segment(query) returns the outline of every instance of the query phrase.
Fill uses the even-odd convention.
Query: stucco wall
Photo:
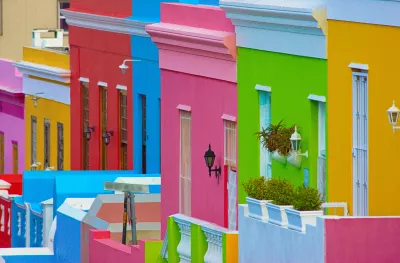
[[[238,117],[240,124],[238,131],[238,155],[240,170],[243,171],[238,179],[238,189],[239,203],[244,203],[246,195],[240,182],[246,181],[251,177],[256,177],[260,175],[260,143],[255,135],[260,129],[259,91],[254,88],[257,84],[271,87],[271,101],[272,123],[276,124],[283,119],[283,123],[288,126],[297,125],[302,138],[301,144],[302,152],[309,150],[309,159],[302,157],[302,165],[300,169],[289,164],[283,165],[272,159],[272,177],[286,178],[297,185],[302,185],[304,181],[304,168],[309,168],[310,175],[309,186],[317,187],[318,129],[318,104],[306,98],[311,94],[326,96],[327,76],[327,67],[326,60],[243,48],[238,48]]]
[[[248,217],[248,210],[247,205],[239,205],[239,233],[240,233],[238,254],[239,252],[239,262],[244,263],[252,262],[253,263],[286,263],[290,262],[303,263],[320,263],[324,262],[324,222],[322,218],[318,218],[316,227],[307,225],[305,233],[295,231]]]
[[[400,58],[398,47],[400,43],[400,30],[395,27],[337,21],[329,21],[328,52],[329,56],[328,63],[328,96],[329,100],[328,107],[328,133],[329,164],[328,168],[329,180],[329,201],[346,201],[349,206],[349,213],[353,211],[352,189],[353,185],[352,144],[352,70],[348,67],[350,62],[368,64],[369,68],[368,73],[368,137],[369,178],[368,182],[369,194],[369,215],[399,215],[398,206],[394,205],[400,201],[398,193],[398,186],[400,182],[396,165],[400,157],[399,147],[400,143],[400,135],[398,131],[394,134],[391,126],[388,121],[386,110],[391,106],[393,100],[399,101],[400,93],[394,77],[398,74],[397,64]]]
[[[58,16],[57,12],[58,8],[58,2],[53,0],[29,1],[31,0],[13,0],[11,1],[3,1],[3,33],[0,37],[0,57],[9,59],[18,60],[22,60],[22,46],[31,46],[32,40],[32,30],[36,28],[58,28]]]

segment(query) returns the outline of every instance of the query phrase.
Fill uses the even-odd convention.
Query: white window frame
[[[192,194],[191,187],[191,111],[179,110],[180,118],[180,135],[179,139],[180,143],[179,152],[179,209],[180,213],[187,216],[191,216],[191,192]],[[188,149],[186,149],[190,154],[189,161],[186,173],[182,170],[182,159],[183,153],[182,142],[183,138],[182,136],[182,132],[184,121],[189,121],[188,127],[189,131],[188,130],[189,138]],[[184,189],[185,195],[189,197],[186,203],[182,200],[182,187],[188,187],[188,189]],[[182,181],[186,181],[186,185],[182,185]]]
[[[224,165],[226,165],[231,168],[236,168],[237,162],[237,141],[236,126],[236,122],[229,120],[224,119]],[[229,150],[228,148],[229,144],[231,146]]]

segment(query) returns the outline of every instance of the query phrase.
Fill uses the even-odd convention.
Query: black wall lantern
[[[110,143],[110,139],[112,135],[113,137],[113,131],[112,130],[106,131],[103,135],[103,137],[102,135],[105,145],[108,145]]]
[[[211,146],[209,143],[209,149],[206,151],[204,156],[206,164],[209,169],[209,175],[211,178],[211,174],[214,170],[215,174],[216,178],[217,178],[220,176],[221,172],[221,167],[217,167],[213,169],[212,168],[214,164],[215,158],[215,153],[211,150]]]
[[[85,137],[87,141],[90,141],[91,137],[91,133],[95,131],[95,127],[93,126],[85,128],[84,133]]]

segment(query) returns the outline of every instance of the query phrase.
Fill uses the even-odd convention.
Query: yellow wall
[[[388,120],[386,111],[392,104],[392,100],[398,100],[400,106],[399,66],[400,56],[399,48],[400,44],[400,28],[383,26],[337,21],[328,21],[328,114],[328,195],[329,201],[346,201],[349,205],[349,212],[352,213],[352,71],[348,66],[350,62],[368,64],[369,68],[368,74],[369,78],[369,162],[369,215],[400,215],[400,194],[400,173],[397,167],[400,163],[400,130],[394,135]]]
[[[58,1],[54,0],[38,0],[34,1],[30,0],[3,0],[3,33],[0,37],[0,57],[15,60],[22,60],[22,46],[31,46],[32,40],[32,30],[36,28],[58,28]],[[65,38],[64,44],[68,43],[67,36]]]
[[[70,106],[62,103],[45,99],[40,99],[38,102],[38,107],[35,108],[31,96],[27,96],[25,100],[26,143],[26,170],[30,170],[31,160],[31,117],[32,115],[37,117],[37,161],[41,163],[40,170],[43,170],[44,158],[44,119],[50,120],[50,165],[57,169],[57,122],[63,123],[64,135],[64,170],[70,170]]]
[[[38,107],[35,108],[30,96],[26,96],[25,101],[26,140],[26,169],[30,169],[31,161],[31,116],[37,116],[37,161],[41,163],[43,166],[39,169],[44,169],[44,119],[50,120],[50,146],[51,150],[50,161],[50,165],[57,169],[57,122],[63,123],[64,135],[64,170],[70,170],[70,106],[59,102],[42,98],[38,100]],[[23,51],[24,57],[23,56],[24,61],[65,69],[69,69],[69,55],[57,52],[35,48],[24,47]],[[68,84],[55,82],[59,85],[69,86]],[[53,81],[41,79],[39,80],[50,82],[54,82]]]

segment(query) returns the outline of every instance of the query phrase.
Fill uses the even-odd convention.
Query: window
[[[106,133],[107,131],[107,123],[108,125],[107,116],[107,87],[100,87],[100,96],[101,100],[100,105],[101,127],[102,134]],[[101,140],[101,170],[106,170],[107,168],[107,147],[103,140]]]
[[[123,170],[127,170],[128,147],[127,140],[128,135],[127,126],[128,125],[127,118],[127,95],[125,90],[121,90],[119,94],[120,98],[120,151],[120,169]]]
[[[35,116],[31,116],[31,164],[34,164],[37,160],[37,119]]]
[[[325,136],[326,132],[325,119],[325,103],[323,102],[318,102],[318,178],[317,176],[318,190],[319,190],[324,201],[326,201],[326,140]]]
[[[224,123],[224,164],[230,167],[235,168],[236,168],[236,123],[234,122],[225,120]]]
[[[4,133],[1,132],[0,135],[0,174],[4,174],[4,150],[5,152],[4,145]]]
[[[64,32],[68,32],[68,24],[66,22],[66,17],[61,14],[61,10],[64,9],[70,8],[70,4],[69,0],[59,0],[58,2],[58,6],[59,28],[64,30]]]
[[[82,109],[82,125],[83,129],[82,144],[82,170],[89,170],[89,142],[86,138],[84,132],[89,126],[89,86],[87,82],[81,82],[81,87]]]
[[[187,111],[180,111],[180,213],[185,214],[183,215],[191,216],[191,113]]]
[[[44,167],[45,169],[50,166],[50,121],[47,119],[45,119],[44,122]]]
[[[18,143],[14,141],[12,142],[13,150],[13,174],[18,174]]]
[[[259,90],[259,104],[260,130],[268,128],[271,123],[271,94],[270,92]],[[271,154],[263,145],[260,141],[260,175],[266,177],[267,179],[272,177],[272,161]]]
[[[64,150],[63,125],[62,123],[57,123],[57,170],[63,170],[64,156]]]

